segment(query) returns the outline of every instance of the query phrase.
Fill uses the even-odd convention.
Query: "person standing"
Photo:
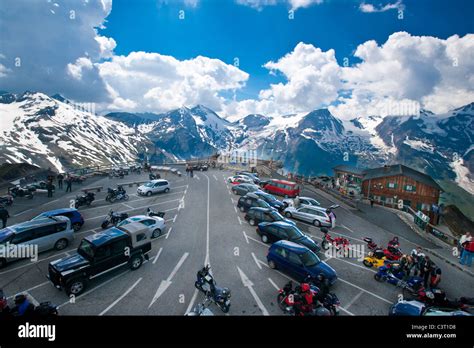
[[[463,246],[464,249],[463,252],[461,259],[459,263],[462,265],[467,265],[465,266],[471,267],[472,263],[472,259],[474,254],[474,241],[471,240],[464,243]]]
[[[64,192],[72,192],[72,178],[68,175],[66,178],[66,191]]]
[[[59,173],[57,176],[58,184],[58,188],[61,189],[63,188],[63,182],[64,178],[63,174]]]
[[[464,243],[469,242],[472,240],[472,236],[471,236],[470,232],[467,232],[463,235],[462,235],[458,242],[458,258],[461,259],[464,250],[463,245]]]
[[[435,264],[433,264],[431,271],[430,288],[437,288],[438,286],[441,281],[441,276],[442,272],[440,268]]]
[[[298,195],[297,195],[294,200],[293,203],[294,201],[294,206],[296,209],[299,208],[301,203],[300,204],[300,199]]]
[[[434,266],[434,264],[429,257],[430,256],[425,256],[421,266],[421,271],[420,275],[423,279],[423,283],[425,288],[428,288],[431,282],[429,282],[432,270]]]
[[[374,200],[372,196],[369,198],[370,202],[370,205],[373,209],[374,201]]]
[[[2,222],[3,227],[1,228],[6,228],[7,224],[7,219],[10,218],[9,212],[8,211],[4,206],[0,206],[0,219]]]
[[[53,188],[54,188],[53,184],[51,180],[49,180],[47,184],[47,197],[49,198],[53,197]]]

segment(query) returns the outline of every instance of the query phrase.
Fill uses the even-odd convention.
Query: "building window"
[[[405,191],[411,192],[415,192],[416,191],[416,187],[412,185],[405,185]]]
[[[431,204],[422,203],[421,206],[421,210],[426,211],[430,211],[431,207]]]
[[[388,182],[387,185],[387,187],[391,189],[395,189],[397,188],[397,184],[393,182]]]
[[[387,197],[386,199],[386,203],[389,204],[393,204],[394,203],[394,199],[390,197]]]

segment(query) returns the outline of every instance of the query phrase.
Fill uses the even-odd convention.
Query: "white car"
[[[142,195],[151,196],[151,195],[157,193],[164,192],[166,193],[170,191],[170,185],[168,181],[164,179],[156,179],[158,180],[153,180],[149,182],[138,187],[137,192],[138,195]]]
[[[233,175],[235,176],[228,177],[227,180],[230,183],[240,184],[241,183],[249,183],[253,184],[254,183],[252,179],[250,177],[243,175]]]
[[[153,217],[148,216],[144,215],[138,215],[136,216],[130,217],[124,220],[117,225],[117,227],[121,227],[133,223],[139,223],[143,225],[148,228],[151,238],[156,238],[160,236],[163,232],[166,226],[165,222],[163,218],[153,216]]]
[[[318,201],[313,198],[309,197],[302,197],[300,196],[299,198],[301,206],[302,205],[306,205],[320,207],[321,205]],[[294,199],[284,199],[283,202],[284,203],[288,206],[294,206]]]
[[[335,227],[335,217],[333,222],[324,208],[306,205],[301,205],[298,209],[293,206],[287,207],[284,211],[285,216],[289,218],[293,218],[307,222],[319,227]]]

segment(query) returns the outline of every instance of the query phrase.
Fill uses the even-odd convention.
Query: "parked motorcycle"
[[[413,292],[412,289],[406,288],[403,289],[403,298],[406,300],[414,300],[425,303],[429,306],[443,307],[446,308],[458,309],[466,311],[471,311],[474,307],[474,299],[470,298],[462,297],[458,299],[451,300],[447,298],[447,293],[443,290],[438,288],[428,289],[422,287]]]
[[[14,200],[12,195],[8,195],[4,196],[0,196],[0,205],[6,206],[10,206],[12,205]]]
[[[324,227],[320,229],[321,231],[324,235],[323,240],[321,243],[322,248],[327,251],[332,245],[337,251],[342,250],[343,250],[345,255],[347,254],[350,246],[350,244],[349,240],[343,237],[331,237],[327,228]]]
[[[160,177],[162,176],[158,173],[154,174],[155,173],[150,173],[149,176],[149,180],[154,180],[162,178]]]
[[[75,208],[77,209],[82,206],[90,206],[91,204],[95,199],[95,194],[91,192],[87,192],[86,194],[80,196],[76,196],[75,203]]]
[[[393,285],[400,287],[414,293],[423,286],[423,280],[421,277],[413,276],[407,279],[409,280],[404,280],[405,272],[399,268],[399,264],[392,262],[386,262],[386,264],[378,269],[378,272],[374,275],[374,279],[380,282],[386,282]]]
[[[36,317],[41,317],[58,316],[58,307],[51,304],[51,302],[43,302],[36,306],[30,302],[26,294],[17,294],[14,299],[15,305],[11,310],[9,314],[15,317],[21,316]]]
[[[383,250],[384,255],[387,260],[395,261],[400,259],[403,254],[399,248],[400,247],[395,247],[391,245],[389,245],[386,249],[382,249],[384,248],[378,246],[375,242],[373,242],[372,238],[367,237],[363,239],[367,244],[368,249],[373,252],[377,251],[378,250]]]
[[[231,303],[230,302],[231,293],[228,288],[224,288],[217,286],[216,282],[210,272],[210,265],[207,265],[197,272],[197,281],[195,282],[195,286],[198,290],[202,292],[213,302],[225,313],[229,312]]]
[[[334,316],[339,315],[340,309],[339,310],[340,305],[340,301],[335,293],[330,292],[326,291],[320,291],[325,288],[324,286],[318,278],[313,278],[312,276],[308,275],[304,281],[305,282],[310,284],[312,289],[317,292],[317,298],[322,305]]]
[[[115,189],[108,188],[108,193],[105,199],[107,201],[111,203],[122,200],[127,201],[129,198],[122,186],[118,186],[118,187],[119,188]]]
[[[129,217],[127,213],[116,213],[111,210],[110,210],[104,221],[103,221],[101,225],[102,229],[106,229],[109,225],[114,225],[114,226],[120,222],[128,218]]]
[[[152,210],[150,209],[152,208],[147,208],[147,215],[150,217],[157,217],[164,218],[165,212],[156,212]]]
[[[16,197],[24,197],[28,199],[32,199],[33,197],[33,192],[36,190],[31,190],[27,188],[19,186],[16,186],[9,190],[10,195],[15,198]]]
[[[195,307],[194,306],[193,310],[186,314],[188,316],[214,316],[213,312],[207,307],[212,303],[210,302],[212,302],[208,296],[204,299],[204,301],[200,303]]]
[[[311,286],[307,283],[303,283],[299,286],[296,286],[293,290],[293,284],[290,280],[281,290],[280,288],[277,300],[279,306],[285,314],[297,316],[330,316],[331,312],[316,300],[318,290],[315,286]],[[303,295],[301,291],[303,286],[309,286],[309,293]],[[307,297],[304,300],[303,296]]]

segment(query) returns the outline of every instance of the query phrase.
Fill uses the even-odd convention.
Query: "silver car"
[[[315,199],[310,197],[302,197],[300,196],[299,198],[301,206],[302,205],[306,205],[318,207],[322,205]],[[283,202],[284,203],[288,206],[294,205],[294,200],[292,199],[284,199]]]
[[[156,179],[158,180],[153,180],[145,184],[138,187],[137,192],[139,195],[143,195],[150,196],[153,194],[157,193],[164,192],[166,193],[170,191],[170,185],[168,181],[163,179]]]
[[[74,239],[74,231],[71,226],[71,222],[69,218],[62,216],[53,217],[38,219],[25,222],[8,227],[0,230],[0,258],[0,267],[5,266],[7,262],[26,257],[31,258],[37,256],[10,257],[7,255],[13,255],[14,248],[18,254],[32,248],[39,253],[45,251],[52,249],[61,250],[65,249]]]
[[[316,226],[321,227],[332,227],[336,223],[331,221],[331,219],[326,211],[326,209],[307,205],[301,205],[298,209],[293,206],[287,207],[284,211],[285,216],[289,218],[293,218],[310,223]]]
[[[149,230],[151,238],[156,238],[160,236],[163,232],[166,226],[165,222],[163,218],[154,216],[152,217],[144,215],[139,215],[131,217],[124,220],[117,225],[117,227],[122,227],[134,223],[138,223],[145,227]]]

